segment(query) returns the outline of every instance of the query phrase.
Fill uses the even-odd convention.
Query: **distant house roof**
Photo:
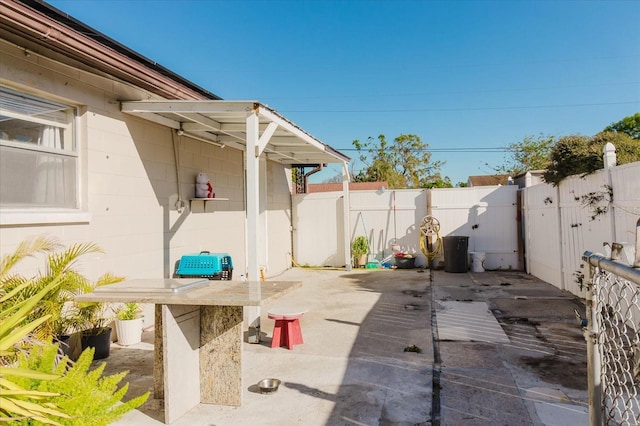
[[[469,176],[468,181],[469,186],[484,186],[507,185],[509,176],[510,175],[504,174],[498,174],[494,175],[487,175]]]
[[[349,191],[368,190],[379,190],[383,187],[388,189],[388,183],[385,181],[381,181],[377,182],[349,182]],[[342,183],[321,183],[319,184],[307,184],[307,193],[329,192],[336,191],[342,191]]]

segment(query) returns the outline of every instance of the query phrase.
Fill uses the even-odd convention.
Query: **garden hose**
[[[290,259],[291,259],[292,266],[297,268],[315,270],[346,270],[346,268],[344,267],[339,267],[321,266],[317,266],[301,265],[295,261],[293,257],[291,255]]]
[[[420,244],[420,248],[422,252],[427,258],[429,263],[439,255],[442,249],[442,240],[439,233],[440,225],[439,221],[434,216],[425,216],[422,220],[420,226],[421,233]],[[436,235],[435,248],[431,250],[428,249],[426,242],[427,238]]]
[[[434,250],[430,251],[428,249],[426,246],[426,236],[420,239],[420,248],[423,253],[427,258],[430,262],[437,257],[438,257],[442,249],[442,239],[438,233],[437,236],[435,247],[436,246]]]

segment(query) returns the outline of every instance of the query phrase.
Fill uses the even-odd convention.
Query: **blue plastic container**
[[[231,280],[232,276],[233,266],[231,256],[226,253],[212,253],[204,251],[197,254],[191,254],[182,256],[176,267],[176,276],[180,278],[207,278],[211,280]]]

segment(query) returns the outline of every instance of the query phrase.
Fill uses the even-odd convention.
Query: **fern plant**
[[[8,376],[19,377],[23,380],[37,380],[44,381],[56,379],[57,375],[42,372],[28,367],[22,368],[16,366],[16,359],[19,354],[27,354],[35,345],[40,344],[31,334],[36,328],[49,319],[48,315],[32,321],[26,321],[28,315],[47,293],[54,290],[60,284],[59,280],[54,280],[30,299],[23,300],[19,297],[22,290],[29,285],[29,281],[24,282],[10,291],[6,291],[2,278],[6,277],[6,270],[2,268],[0,272],[0,350],[0,421],[4,422],[19,419],[38,421],[42,424],[60,425],[55,419],[69,417],[51,400],[59,394],[50,392],[36,390],[21,386],[8,378]],[[4,257],[1,266],[6,264]]]
[[[55,395],[50,400],[70,417],[57,420],[61,425],[78,426],[90,425],[99,426],[106,426],[120,418],[124,414],[142,405],[149,396],[149,392],[133,398],[125,402],[121,402],[128,391],[128,383],[118,387],[120,383],[128,373],[123,372],[108,376],[102,376],[106,364],[102,363],[96,368],[90,371],[93,355],[93,349],[88,349],[84,351],[76,362],[70,366],[66,357],[60,362],[56,362],[57,345],[50,344],[33,349],[27,356],[21,354],[18,358],[18,367],[31,369],[47,374],[56,375],[57,378],[50,380],[41,380],[32,378],[12,377],[12,381],[24,388]]]

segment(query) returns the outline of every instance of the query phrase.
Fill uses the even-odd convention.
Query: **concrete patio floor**
[[[239,408],[201,404],[172,425],[484,425],[564,425],[587,424],[586,346],[572,309],[584,310],[580,300],[524,273],[505,271],[454,274],[440,271],[404,270],[355,270],[351,272],[336,270],[292,269],[274,279],[303,281],[303,286],[262,308],[262,341],[258,344],[243,343],[243,403]],[[141,344],[127,347],[112,346],[105,374],[129,370],[130,395],[137,395],[153,388],[153,335],[147,331]],[[270,347],[274,321],[267,318],[268,309],[275,306],[294,306],[308,310],[301,320],[304,343],[291,349]],[[150,398],[142,407],[124,416],[116,425],[163,425],[162,401]],[[259,393],[256,383],[265,378],[279,378],[282,382],[278,391],[267,395]]]

